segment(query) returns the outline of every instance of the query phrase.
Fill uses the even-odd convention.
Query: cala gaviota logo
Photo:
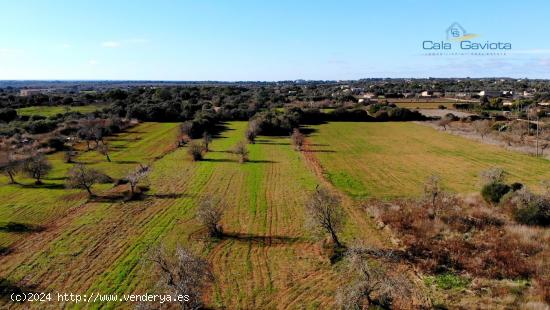
[[[456,22],[454,22],[445,30],[446,40],[424,40],[421,47],[425,50],[441,50],[450,51],[454,50],[467,51],[508,51],[512,49],[512,45],[510,42],[492,41],[487,40],[483,41],[474,41],[481,36],[478,34],[467,32],[463,26]]]

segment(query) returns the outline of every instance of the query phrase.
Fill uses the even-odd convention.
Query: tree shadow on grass
[[[313,133],[318,132],[318,130],[314,128],[308,127],[304,127],[300,128],[301,133],[305,135],[309,135]]]
[[[13,294],[32,293],[37,288],[33,286],[28,286],[15,283],[12,281],[4,278],[0,278],[0,300],[11,301],[11,295]]]
[[[155,193],[157,194],[143,195],[146,197],[150,197],[160,199],[176,199],[184,197],[191,197],[191,195],[187,195],[182,193]]]
[[[65,189],[65,185],[60,183],[46,183],[38,184],[32,183],[34,184],[22,184],[21,187],[25,188],[44,189]]]
[[[286,244],[294,243],[295,242],[302,241],[302,239],[298,237],[281,236],[277,235],[271,236],[261,236],[244,233],[224,233],[220,239],[229,239],[234,240],[240,242],[250,243],[263,245]]]
[[[15,222],[8,222],[6,223],[0,223],[0,231],[14,233],[24,233],[39,232],[44,230],[44,227],[39,226],[25,223]]]
[[[291,143],[279,142],[273,142],[265,140],[256,140],[256,144],[273,145],[289,146],[290,144]]]
[[[204,158],[200,161],[209,162],[236,162],[236,160],[234,160],[226,158]]]
[[[122,164],[139,164],[140,162],[133,160],[115,160],[117,161],[112,161],[113,163]]]
[[[248,163],[253,164],[259,164],[274,163],[278,163],[277,161],[267,160],[249,160],[244,164]]]
[[[4,256],[8,255],[13,251],[12,249],[8,247],[0,246],[0,256]]]
[[[337,152],[333,150],[329,150],[317,149],[318,150],[312,149],[308,149],[310,150],[303,150],[303,152],[310,153],[335,153]]]

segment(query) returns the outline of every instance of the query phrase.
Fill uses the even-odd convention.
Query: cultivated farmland
[[[121,176],[138,162],[150,162],[153,168],[150,183],[151,190],[144,201],[116,202],[85,201],[83,194],[73,190],[67,193],[60,189],[41,189],[13,187],[3,187],[2,191],[25,191],[24,195],[13,195],[28,213],[15,212],[12,203],[2,204],[5,219],[41,225],[46,230],[23,236],[16,232],[2,232],[5,246],[11,246],[16,250],[8,257],[1,257],[0,276],[12,282],[28,283],[47,291],[62,291],[131,293],[151,287],[156,279],[150,277],[150,265],[145,258],[162,242],[173,248],[177,243],[189,246],[204,254],[213,265],[216,280],[208,301],[213,307],[243,308],[328,307],[334,304],[333,294],[341,281],[320,247],[304,228],[303,205],[308,194],[320,182],[304,162],[300,153],[293,150],[287,137],[260,137],[255,145],[249,145],[250,161],[240,165],[230,151],[233,145],[243,137],[247,122],[233,122],[214,140],[204,161],[192,162],[183,148],[171,152],[174,124],[145,123],[108,140],[113,147],[112,162],[107,162],[96,152],[85,152],[76,159],[116,176]],[[206,242],[204,233],[194,218],[196,201],[208,193],[223,198],[227,205],[222,223],[226,236],[218,242]],[[368,219],[363,212],[357,212],[358,217],[347,225],[345,236],[366,236],[376,244],[384,244],[378,232],[369,233]],[[55,162],[59,170],[44,181],[61,185],[63,172],[69,166]],[[38,191],[55,191],[47,195],[37,195]],[[22,197],[43,197],[29,200]],[[358,222],[363,226],[359,232]]]
[[[388,198],[404,196],[418,196],[421,192],[423,183],[430,174],[440,174],[445,187],[452,191],[462,193],[475,192],[479,190],[479,172],[490,167],[499,167],[508,172],[510,181],[522,182],[531,187],[537,188],[542,180],[550,178],[550,163],[544,159],[506,151],[501,148],[478,143],[455,136],[449,135],[424,126],[412,123],[388,123],[333,123],[311,127],[316,130],[311,136],[311,150],[319,159],[328,179],[339,188],[355,198]]]
[[[289,137],[258,137],[255,144],[248,144],[249,161],[241,165],[231,150],[236,143],[244,139],[247,122],[227,122],[219,134],[215,135],[204,160],[195,162],[190,159],[186,147],[174,147],[179,123],[145,123],[105,139],[110,148],[111,163],[95,150],[86,151],[85,144],[78,145],[79,154],[74,161],[100,170],[120,179],[142,162],[153,168],[143,200],[87,199],[82,191],[63,189],[64,176],[71,165],[63,162],[61,152],[48,155],[55,168],[45,179],[45,185],[35,186],[30,179],[21,178],[19,185],[2,186],[0,212],[3,220],[0,246],[10,249],[9,255],[0,256],[0,282],[15,283],[23,289],[58,292],[75,292],[142,293],[151,289],[158,279],[148,258],[161,245],[172,251],[178,244],[190,248],[211,262],[215,278],[204,300],[211,308],[246,309],[281,308],[334,308],[336,292],[349,281],[340,270],[340,265],[331,263],[324,241],[319,242],[305,226],[305,204],[309,194],[320,183],[340,196],[348,219],[342,234],[343,243],[350,244],[358,239],[379,250],[394,249],[389,232],[378,229],[359,198],[387,198],[419,195],[425,178],[435,171],[441,175],[446,187],[458,192],[478,191],[478,173],[486,167],[499,166],[510,172],[510,179],[534,186],[541,179],[550,177],[548,162],[466,140],[411,123],[332,123],[314,126],[304,152],[294,151]],[[198,202],[205,196],[219,197],[224,201],[223,237],[212,241],[195,217]],[[115,186],[104,184],[97,187],[100,198],[127,189],[125,184]],[[10,230],[9,222],[24,224],[28,231]],[[120,303],[101,303],[102,308],[122,307]],[[122,308],[134,307],[129,303]]]

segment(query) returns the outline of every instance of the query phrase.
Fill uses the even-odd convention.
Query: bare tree
[[[257,121],[255,120],[250,120],[248,124],[248,127],[245,133],[245,136],[249,144],[254,144],[259,131],[259,126]]]
[[[248,159],[249,152],[247,148],[246,143],[242,141],[240,141],[234,146],[233,151],[233,153],[238,156],[240,164],[241,163],[243,163],[249,160]]]
[[[95,196],[91,190],[93,185],[99,182],[103,175],[98,170],[88,168],[81,164],[77,164],[71,168],[68,172],[66,183],[68,188],[79,188],[84,189],[88,192],[89,196]]]
[[[481,120],[473,122],[473,124],[474,130],[481,136],[482,140],[483,140],[485,136],[489,134],[492,130],[492,125],[491,121],[487,120]]]
[[[291,136],[292,143],[294,146],[295,150],[300,151],[302,150],[303,145],[305,141],[305,136],[300,132],[298,128],[295,128]]]
[[[37,152],[33,152],[33,154],[27,158],[24,162],[23,167],[23,171],[30,177],[36,179],[35,184],[39,185],[42,184],[42,179],[45,175],[51,171],[52,167],[45,156],[41,153]]]
[[[516,139],[515,135],[512,131],[508,130],[504,130],[506,131],[502,131],[500,134],[501,139],[505,142],[507,146],[512,146],[512,144]]]
[[[410,301],[413,289],[413,284],[402,275],[393,275],[385,271],[382,266],[378,266],[370,262],[368,258],[369,249],[361,247],[352,247],[346,251],[346,268],[349,275],[349,281],[344,284],[340,289],[337,295],[337,303],[344,309],[367,309],[373,306],[383,309],[387,309],[400,308],[393,303],[397,299],[402,299]]]
[[[0,171],[7,176],[8,176],[10,184],[16,184],[15,176],[21,171],[22,167],[22,159],[6,146],[0,150]]]
[[[509,130],[517,141],[517,142],[522,144],[525,143],[525,137],[526,137],[528,133],[522,123],[518,121],[515,121],[510,124],[509,129]]]
[[[188,153],[191,157],[193,161],[199,161],[203,159],[203,148],[199,143],[195,142],[191,142],[188,146]]]
[[[447,127],[453,120],[452,118],[444,116],[437,122],[438,126],[442,127],[445,131],[447,128]]]
[[[108,144],[104,141],[103,142],[97,146],[97,148],[98,152],[103,155],[106,156],[107,161],[110,162],[111,162],[111,160],[109,154],[109,148]]]
[[[211,135],[206,132],[205,131],[203,135],[202,142],[203,150],[206,152],[210,151],[209,150],[209,146],[212,140],[212,139]]]
[[[190,139],[192,135],[192,133],[193,125],[191,121],[187,121],[183,123],[182,123],[180,127],[180,134],[184,136],[186,136]]]
[[[435,211],[436,207],[436,203],[438,198],[441,194],[442,193],[441,184],[441,180],[439,176],[435,175],[430,175],[432,176],[429,176],[424,185],[424,193],[426,197],[431,203],[432,207]]]
[[[147,177],[150,172],[150,168],[149,166],[145,166],[140,164],[140,166],[126,177],[130,186],[130,193],[131,197],[135,197],[137,187],[139,183]]]
[[[223,229],[219,222],[221,221],[223,214],[223,208],[220,204],[219,200],[215,199],[211,196],[206,196],[200,200],[196,215],[198,219],[208,230],[210,237],[221,237],[223,234]]]
[[[159,286],[168,291],[172,294],[186,296],[180,303],[181,309],[201,309],[203,306],[203,299],[205,291],[209,285],[214,279],[210,264],[204,259],[196,255],[188,249],[178,245],[173,255],[168,255],[166,249],[162,248],[153,254],[151,259],[155,264],[160,275]]]
[[[329,233],[333,241],[337,247],[343,247],[338,237],[338,235],[343,228],[345,219],[345,213],[341,206],[341,202],[339,197],[329,191],[328,189],[318,186],[309,199],[306,205],[306,209],[308,217],[308,224],[315,230],[320,233],[324,232]]]

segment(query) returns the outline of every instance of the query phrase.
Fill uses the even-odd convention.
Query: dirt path
[[[396,249],[396,246],[391,244],[390,240],[393,238],[390,231],[378,229],[373,217],[368,215],[364,204],[367,202],[361,203],[353,200],[344,193],[335,187],[326,177],[322,166],[319,160],[315,157],[314,147],[308,139],[306,139],[302,153],[308,165],[322,183],[322,185],[340,196],[342,200],[343,206],[348,214],[348,218],[357,228],[356,236],[366,245],[375,249]],[[407,309],[411,309],[424,308],[431,303],[424,291],[424,285],[418,271],[411,263],[404,261],[392,265],[393,271],[400,270],[396,272],[404,275],[415,285],[411,289],[411,300],[409,300]],[[382,265],[385,262],[381,261]]]
[[[369,214],[366,213],[363,208],[359,206],[357,202],[352,199],[347,195],[335,187],[326,177],[322,166],[315,154],[314,147],[308,139],[305,140],[302,152],[304,158],[307,165],[315,174],[323,186],[335,193],[340,197],[343,206],[348,214],[348,218],[352,221],[353,225],[357,227],[361,237],[372,246],[377,247],[386,247],[390,246],[390,238],[380,230],[376,228],[376,224]]]

